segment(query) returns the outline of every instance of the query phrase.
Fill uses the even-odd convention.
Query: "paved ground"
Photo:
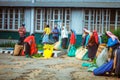
[[[119,80],[118,78],[111,76],[113,77],[99,76],[94,76],[92,72],[87,72],[87,68],[86,67],[82,67],[81,65],[83,61],[79,60],[78,60],[75,58],[68,57],[65,55],[58,58],[53,58],[46,60],[42,58],[41,59],[27,58],[23,57],[25,56],[12,56],[9,54],[0,54],[0,80]]]

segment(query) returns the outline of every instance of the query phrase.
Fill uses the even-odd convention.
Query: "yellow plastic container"
[[[52,57],[53,49],[53,45],[47,44],[45,44],[43,48],[44,50],[43,54],[44,52],[44,58],[51,58]]]

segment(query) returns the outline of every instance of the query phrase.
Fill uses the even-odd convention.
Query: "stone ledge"
[[[65,54],[67,53],[64,51],[53,51],[53,57],[58,57]],[[8,54],[13,54],[13,50],[12,49],[8,50],[10,49],[4,49],[0,48],[0,53],[1,53],[5,54],[3,53]],[[43,51],[38,51],[38,53],[43,55],[44,57]]]

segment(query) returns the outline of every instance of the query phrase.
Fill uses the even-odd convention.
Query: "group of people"
[[[116,74],[119,78],[120,76],[120,42],[117,36],[115,36],[112,32],[108,31],[106,31],[106,36],[108,37],[108,41],[106,45],[107,45],[106,47],[108,51],[108,53],[102,53],[105,54],[109,55],[110,58],[102,65],[98,67],[98,68],[93,71],[95,75],[102,75],[106,73],[104,72],[111,72],[111,71]],[[99,38],[101,38],[98,34],[96,30],[95,30],[92,32],[91,32],[86,28],[83,29],[84,31],[82,38],[82,46],[88,49],[88,55],[89,61],[94,61],[92,60],[96,59],[96,55],[98,48],[98,47],[101,43],[101,39]],[[104,60],[105,56],[104,56],[100,56],[103,57]]]
[[[88,57],[90,58],[90,62],[91,60],[92,62],[95,57],[97,50],[98,46],[100,43],[98,34],[96,30],[95,30],[92,32],[91,32],[86,28],[83,29],[84,32],[82,36],[82,46],[87,48],[88,50]]]
[[[29,35],[31,36],[26,37],[26,31],[25,24],[21,24],[23,25],[18,29],[18,32],[20,37],[18,41],[19,46],[20,45],[23,45],[23,49],[24,48],[21,55],[25,55],[27,58],[32,56],[32,55],[37,53],[37,48],[35,39],[35,35],[33,34]]]
[[[60,39],[61,41],[61,45],[63,49],[67,49],[68,47],[67,48],[68,42],[70,42],[70,46],[75,44],[76,42],[76,36],[75,31],[71,29],[71,34],[70,39],[68,39],[69,33],[67,29],[65,28],[67,27],[63,27],[62,26],[61,31],[57,26],[56,24],[51,32],[51,30],[49,26],[50,25],[46,25],[44,29],[43,35],[42,38],[42,43],[45,44],[49,44],[50,42],[50,34],[52,34],[52,38],[54,41],[54,43],[59,41]],[[24,51],[26,55],[27,56],[31,56],[28,54],[32,54],[34,53],[30,53],[30,49],[33,45],[31,44],[36,44],[35,41],[35,39],[34,34],[29,35],[31,36],[26,37],[26,33],[25,24],[22,24],[22,25],[18,30],[20,36],[18,44],[23,45],[24,45]],[[36,45],[33,46],[36,47]],[[60,35],[61,33],[61,37]],[[35,49],[34,51],[36,51]]]
[[[51,33],[52,35],[52,37],[54,41],[54,43],[60,40],[61,40],[61,45],[63,49],[67,49],[68,41],[69,41],[71,45],[75,44],[76,43],[76,39],[74,30],[71,29],[71,34],[70,39],[68,39],[69,35],[69,33],[67,29],[65,28],[67,27],[62,27],[60,31],[57,26],[58,25],[55,25],[53,30],[51,32],[49,25],[47,25],[44,29],[44,34],[43,32],[44,35],[42,41],[43,44],[46,44],[50,42],[50,41],[49,37]],[[61,33],[61,37],[60,35]]]
[[[61,45],[63,49],[68,49],[69,52],[70,47],[76,44],[76,34],[74,30],[73,29],[69,30],[71,31],[70,38],[68,38],[69,33],[67,29],[65,28],[67,27],[62,27],[60,31],[57,26],[56,24],[51,32],[50,28],[48,24],[44,29],[43,37],[42,42],[44,44],[49,44],[49,39],[50,39],[49,37],[52,32],[52,37],[55,43],[56,42],[60,40],[61,40]],[[99,46],[102,42],[101,40],[101,36],[99,35],[98,34],[96,30],[95,30],[92,32],[91,32],[86,28],[83,29],[84,32],[82,36],[82,45],[83,47],[88,49],[88,55],[89,61],[93,61],[96,57],[96,54]],[[107,47],[109,52],[110,49],[112,49],[111,56],[110,55],[110,60],[107,61],[110,62],[108,61],[113,60],[113,64],[111,65],[113,65],[112,70],[113,71],[120,77],[120,42],[118,38],[119,37],[117,37],[112,33],[110,31],[106,31],[106,34],[108,38]],[[34,54],[37,53],[36,42],[35,43],[35,38],[34,34],[29,35],[31,36],[25,37],[26,32],[25,25],[24,23],[19,29],[19,31],[18,29],[20,35],[19,44],[23,44],[24,46],[24,52],[27,58],[28,57],[29,57]],[[67,46],[68,44],[69,41],[69,46]],[[61,37],[60,35],[61,33]]]

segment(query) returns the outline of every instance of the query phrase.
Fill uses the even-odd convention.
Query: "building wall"
[[[37,0],[35,1],[46,2],[120,2],[120,0]]]
[[[84,25],[83,24],[84,17],[83,16],[83,10],[79,8],[74,8],[72,9],[72,13],[71,17],[72,15],[71,20],[71,28],[75,30],[77,34],[82,34],[82,29]]]
[[[22,1],[26,2],[29,1],[33,2],[31,1],[40,2],[120,2],[120,0],[1,0],[0,1],[7,1],[14,2],[12,1],[16,2],[17,1],[17,2],[21,1],[24,2]]]
[[[96,9],[84,8],[86,9],[80,8],[33,8],[17,8],[13,7],[15,8],[5,8],[6,12],[4,17],[3,15],[4,11],[0,13],[0,25],[1,25],[5,26],[3,27],[0,26],[0,39],[8,39],[10,36],[13,39],[18,39],[19,37],[17,30],[23,22],[25,22],[27,33],[27,37],[30,33],[35,32],[36,38],[36,42],[39,43],[41,42],[42,38],[41,36],[44,28],[44,25],[41,25],[41,23],[43,24],[47,22],[48,23],[52,21],[54,21],[54,19],[58,19],[57,20],[61,19],[62,23],[61,22],[62,26],[66,26],[70,31],[70,28],[75,30],[77,34],[77,44],[80,44],[81,40],[81,36],[83,27],[87,26],[89,30],[94,31],[92,30],[96,30],[100,33],[104,33],[107,30],[114,30],[118,28],[120,28],[120,9]],[[13,28],[8,28],[9,29],[4,28],[6,26],[2,23],[6,20],[6,24],[10,25],[10,23],[13,18],[12,25],[13,23]],[[41,12],[42,11],[43,13],[39,13],[39,14],[37,17],[36,11],[37,13],[36,9],[37,10]],[[20,15],[21,17],[24,13],[24,18],[20,19]],[[36,27],[42,28],[40,30],[36,30]],[[44,14],[44,11],[45,12],[49,13],[49,10],[51,14]],[[45,16],[52,16],[52,18],[48,18]],[[57,11],[58,14],[52,15]],[[14,14],[17,14],[17,18],[16,19]],[[53,25],[52,24],[51,29],[55,26]],[[2,19],[6,16],[7,15],[6,19]],[[13,13],[16,11],[18,11],[18,13]],[[55,16],[59,17],[60,18],[55,18]],[[67,16],[69,16],[69,19],[67,19]],[[36,26],[37,22],[39,26]],[[33,12],[34,12],[34,14],[30,14]],[[38,19],[38,17],[41,17],[41,18]],[[21,11],[18,9],[22,9]],[[53,22],[49,24],[51,25]],[[18,28],[14,28],[15,26]],[[34,19],[31,18],[34,17]],[[2,13],[2,18],[1,16]],[[54,24],[56,23],[55,21]],[[113,12],[114,10],[114,14]],[[12,14],[12,18],[11,16]],[[38,20],[38,22],[36,21]],[[11,12],[12,11],[14,12]]]
[[[24,12],[25,16],[24,14],[25,18],[25,23],[26,31],[29,32],[30,32],[31,26],[30,22],[31,24],[30,19],[31,21],[31,8],[25,8],[25,14]]]
[[[24,1],[24,2],[31,1],[33,0],[1,0],[0,1],[8,1],[12,2],[21,1],[23,2]]]

